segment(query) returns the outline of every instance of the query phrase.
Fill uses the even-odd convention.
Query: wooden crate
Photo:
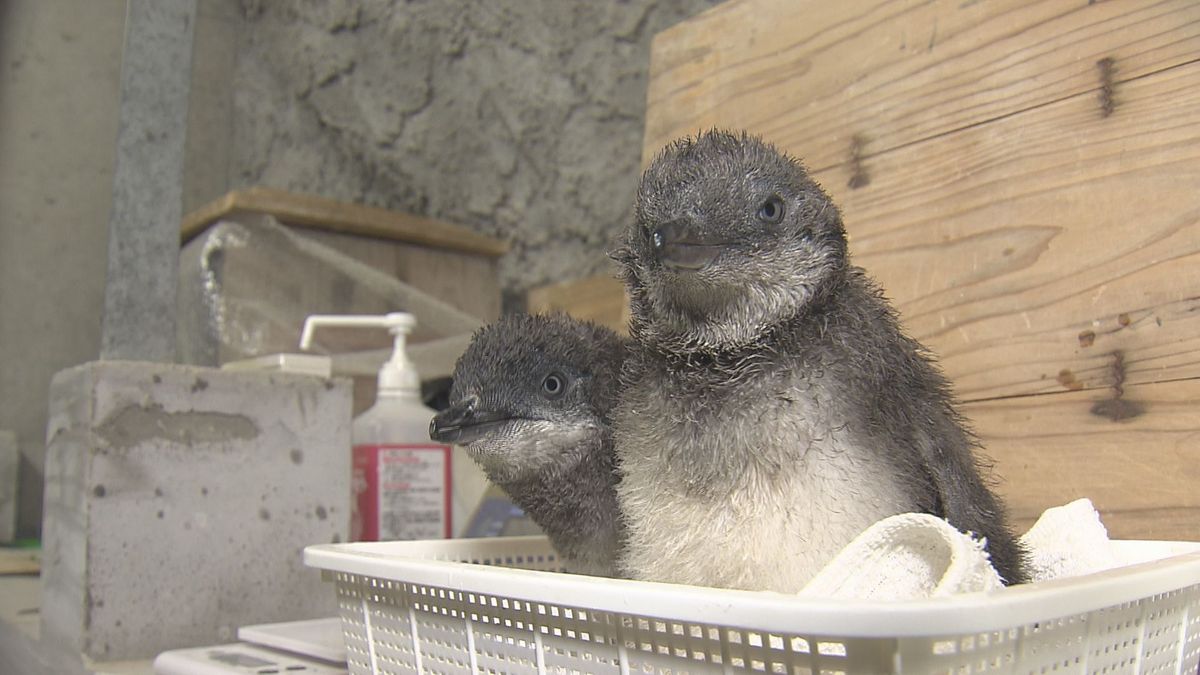
[[[656,36],[652,49],[644,161],[674,138],[712,127],[748,129],[802,158],[843,210],[854,258],[884,285],[908,331],[937,353],[992,457],[1018,526],[1028,526],[1042,510],[1080,496],[1093,498],[1113,536],[1200,540],[1200,284],[1200,4],[1192,0],[1097,2],[1055,0],[911,1],[732,0]]]
[[[313,313],[383,313],[403,308],[418,314],[418,327],[410,337],[409,353],[425,379],[448,376],[474,328],[497,318],[501,304],[496,259],[508,250],[508,244],[456,225],[399,212],[254,186],[228,194],[185,217],[180,233],[185,245],[181,271],[186,283],[181,284],[181,354],[191,361],[211,365],[276,351],[295,351],[304,316]],[[318,343],[335,351],[334,372],[355,377],[355,414],[374,402],[377,370],[390,354],[392,339],[385,331],[329,329],[318,335]],[[221,296],[232,301],[220,312],[226,322],[246,329],[228,331],[235,336],[245,333],[254,338],[228,345],[214,330],[212,289],[199,283],[197,270],[209,241],[190,241],[220,221],[236,221],[253,228],[251,245],[229,247],[221,257]]]
[[[219,219],[247,214],[267,214],[290,226],[301,229],[306,237],[363,262],[421,290],[429,293],[482,320],[493,320],[499,315],[500,299],[496,267],[496,260],[510,249],[508,243],[476,233],[462,226],[400,212],[257,186],[231,192],[186,216],[180,229],[184,244]]]

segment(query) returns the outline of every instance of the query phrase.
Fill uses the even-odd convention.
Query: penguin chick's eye
[[[542,383],[542,391],[547,398],[556,398],[562,395],[566,389],[566,378],[561,374],[556,372],[552,372],[545,377]]]
[[[661,231],[645,228],[644,231],[645,235],[649,242],[652,248],[656,251],[662,248],[665,244]]]
[[[783,200],[777,196],[770,196],[760,207],[757,214],[758,218],[764,222],[772,224],[777,224],[782,221],[785,210]]]

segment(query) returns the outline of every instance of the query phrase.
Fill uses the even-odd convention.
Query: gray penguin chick
[[[956,410],[948,382],[920,344],[905,335],[877,285],[850,263],[840,211],[798,162],[755,137],[714,131],[670,144],[645,170],[638,190],[634,221],[614,253],[630,295],[632,348],[622,373],[623,387],[613,414],[616,456],[624,477],[617,490],[628,531],[622,565],[632,578],[722,587],[796,592],[857,535],[882,518],[905,512],[928,512],[945,518],[957,528],[985,538],[994,566],[1007,583],[1023,582],[1023,553],[1007,525],[1004,510],[983,479],[974,452],[978,444]]]
[[[614,489],[620,474],[615,470],[609,416],[616,394],[625,348],[624,341],[610,330],[560,314],[544,315],[509,315],[478,331],[454,368],[449,407],[431,421],[430,436],[437,441],[462,445],[489,477],[542,528],[561,557],[566,571],[599,576],[616,576],[615,563],[621,544],[622,527]]]

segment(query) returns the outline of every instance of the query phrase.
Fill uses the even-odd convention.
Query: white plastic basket
[[[631,674],[726,673],[737,670],[787,674],[884,673],[1196,673],[1200,659],[1200,544],[1177,542],[1113,542],[1114,552],[1134,565],[1089,576],[937,600],[893,603],[826,601],[775,594],[605,579],[557,573],[557,558],[543,536],[514,538],[323,545],[306,548],[305,562],[336,583],[350,673],[582,673]]]

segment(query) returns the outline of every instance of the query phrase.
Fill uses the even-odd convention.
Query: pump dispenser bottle
[[[407,313],[391,313],[383,316],[313,315],[306,319],[300,347],[308,350],[314,330],[327,326],[375,327],[388,329],[394,339],[393,353],[379,371],[376,403],[352,422],[352,463],[351,538],[355,541],[446,538],[452,536],[451,487],[452,483],[451,446],[433,443],[428,436],[429,422],[435,411],[423,405],[420,394],[420,378],[405,350],[406,337],[416,325],[415,317]]]

